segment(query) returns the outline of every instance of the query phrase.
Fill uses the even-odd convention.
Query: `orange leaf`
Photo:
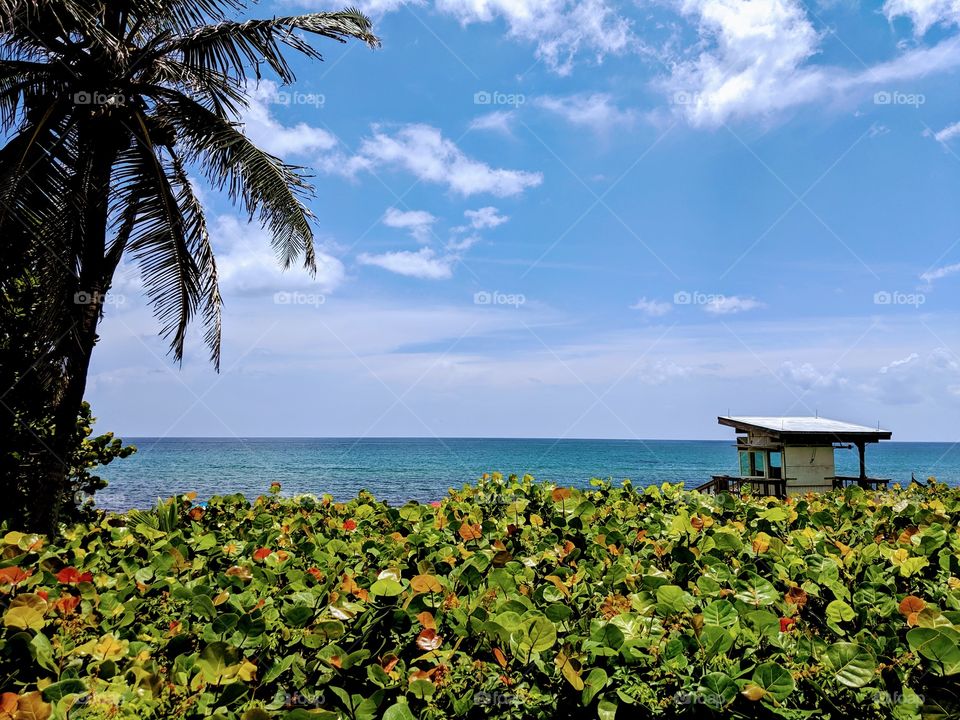
[[[437,634],[435,629],[427,628],[420,632],[416,641],[417,646],[423,650],[428,651],[436,650],[442,643],[442,638]]]
[[[342,662],[340,656],[332,656],[328,658],[329,664],[334,667],[338,669],[342,669]]]
[[[253,559],[257,561],[262,561],[272,553],[271,549],[265,548],[260,548],[253,552]]]
[[[413,590],[418,593],[425,593],[430,592],[434,593],[441,592],[443,588],[435,576],[428,574],[418,574],[411,579],[410,583]]]
[[[0,585],[8,584],[15,585],[29,578],[32,573],[32,569],[27,572],[16,566],[12,566],[13,567],[0,568]]]
[[[504,654],[500,649],[495,647],[493,651],[494,656],[499,665],[503,668],[507,668],[507,660]]]
[[[571,488],[556,488],[551,493],[553,501],[560,502],[571,497]]]
[[[419,622],[427,629],[436,629],[436,625],[434,616],[428,611],[423,611],[416,616]]]
[[[249,568],[238,566],[233,566],[226,571],[225,575],[232,577],[238,577],[244,580],[248,580],[252,579],[252,573]]]
[[[480,524],[473,524],[465,523],[460,526],[458,533],[465,541],[477,540],[482,537],[482,530]]]
[[[16,713],[19,697],[16,693],[10,692],[4,692],[0,697],[0,720],[5,720],[12,719]]]
[[[54,603],[53,608],[61,615],[67,615],[71,614],[75,611],[81,600],[80,596],[74,596],[66,595],[57,599]]]
[[[384,670],[388,673],[396,666],[399,660],[398,656],[392,653],[388,653],[381,658],[381,665]]]
[[[908,617],[914,613],[918,613],[926,607],[925,601],[918,597],[912,595],[908,595],[899,603],[899,612],[906,617]]]
[[[808,597],[806,591],[799,587],[794,587],[789,589],[785,596],[785,601],[789,604],[793,604],[800,608],[801,608],[807,603]]]

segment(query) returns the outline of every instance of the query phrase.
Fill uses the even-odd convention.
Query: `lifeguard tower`
[[[817,417],[801,417],[719,416],[718,423],[735,429],[740,472],[738,476],[718,475],[696,489],[714,493],[724,491],[737,493],[747,490],[756,494],[784,497],[812,492],[823,492],[853,484],[870,489],[886,488],[889,479],[869,477],[866,472],[865,445],[892,438],[892,431]],[[837,476],[834,455],[835,449],[856,447],[859,455],[859,476]]]

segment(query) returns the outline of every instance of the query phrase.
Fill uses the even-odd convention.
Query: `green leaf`
[[[387,709],[384,713],[383,720],[415,720],[415,717],[410,710],[408,704],[404,703],[398,702]]]
[[[828,647],[823,656],[825,664],[833,673],[838,682],[848,687],[855,688],[862,687],[872,681],[876,673],[876,661],[871,651],[866,647],[856,643],[846,642],[837,642]]]
[[[692,595],[676,585],[663,585],[657,589],[656,593],[657,601],[657,609],[660,614],[665,615],[676,614],[686,612],[693,608],[696,602]]]
[[[721,599],[712,602],[704,608],[703,615],[705,625],[726,628],[736,625],[738,620],[738,614],[733,604],[726,600]]]
[[[618,709],[618,704],[609,700],[604,699],[599,702],[598,709],[598,716],[599,720],[616,720],[616,717]]]
[[[587,676],[581,696],[582,705],[586,706],[589,705],[597,694],[604,688],[608,680],[607,673],[601,668],[593,668]]]
[[[396,580],[392,579],[380,579],[371,584],[369,590],[373,595],[383,597],[392,597],[400,595],[404,589],[402,584]]]
[[[726,673],[716,672],[710,672],[703,677],[698,688],[698,694],[704,703],[713,709],[718,710],[729,704],[736,698],[738,691],[736,683]]]
[[[845,631],[838,626],[842,622],[848,622],[852,620],[856,617],[856,613],[849,604],[842,600],[834,600],[827,605],[826,612],[826,617],[828,622],[834,630],[843,635]]]
[[[950,628],[940,627],[938,628],[915,628],[909,631],[906,637],[911,649],[928,659],[935,662],[934,669],[944,675],[953,675],[960,671],[960,633]]]
[[[789,670],[774,662],[767,662],[758,666],[754,671],[752,678],[752,682],[764,690],[769,695],[778,700],[782,700],[794,690],[795,682]]]
[[[759,607],[773,604],[779,597],[774,586],[768,581],[754,573],[751,573],[747,581],[736,584],[738,589],[735,595],[736,598],[755,607]]]
[[[85,693],[87,692],[87,687],[85,683],[78,679],[65,679],[47,686],[42,692],[43,697],[47,702],[56,703],[67,695]]]

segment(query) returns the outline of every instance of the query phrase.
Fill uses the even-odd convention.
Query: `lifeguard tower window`
[[[775,479],[782,479],[782,456],[780,451],[771,451],[769,454],[769,477]]]
[[[740,451],[739,456],[741,477],[766,477],[764,453],[760,451]]]

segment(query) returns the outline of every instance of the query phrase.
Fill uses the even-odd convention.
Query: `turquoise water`
[[[491,439],[457,439],[375,438],[353,439],[258,438],[244,439],[200,438],[129,438],[139,452],[102,470],[110,486],[97,496],[99,505],[110,510],[149,506],[160,497],[195,490],[201,498],[238,491],[252,498],[265,492],[272,481],[282,482],[284,494],[327,493],[344,500],[363,488],[392,503],[433,500],[486,472],[529,473],[538,479],[579,486],[586,485],[592,477],[630,479],[639,484],[685,482],[690,487],[704,482],[713,474],[738,472],[736,452],[731,441]],[[918,480],[932,476],[956,486],[960,480],[960,443],[890,443],[868,446],[867,465],[870,475],[907,483],[914,472]],[[858,470],[855,450],[836,450],[838,474],[856,475]]]

